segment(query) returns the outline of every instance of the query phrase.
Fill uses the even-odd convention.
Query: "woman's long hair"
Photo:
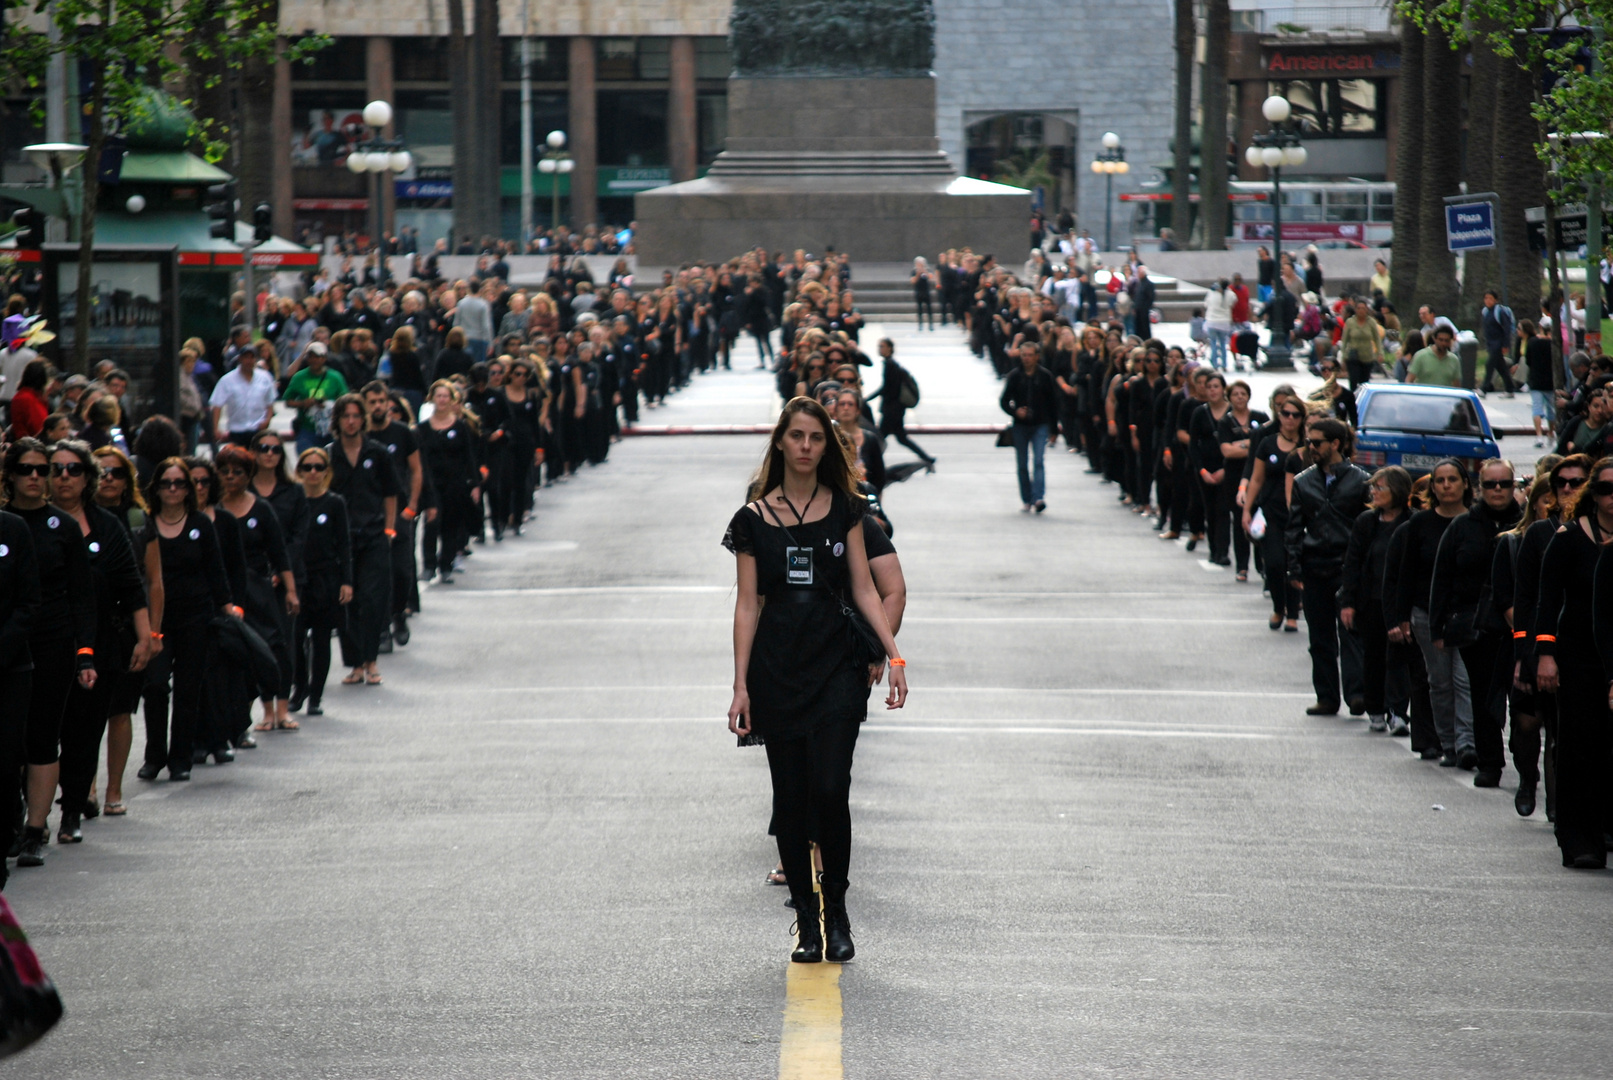
[[[845,449],[845,445],[836,435],[836,429],[828,413],[818,401],[809,397],[795,397],[785,405],[769,441],[764,461],[752,480],[748,498],[753,501],[782,484],[786,471],[784,455],[780,445],[794,417],[805,413],[820,424],[825,436],[825,449],[817,469],[818,484],[833,491],[837,490],[852,498],[860,498],[855,467]]]
[[[131,507],[136,507],[146,514],[150,512],[138,480],[134,466],[130,458],[115,446],[108,445],[96,449],[93,456],[97,459],[110,458],[114,463],[110,467],[122,474],[125,484],[125,494],[118,508],[121,512],[125,512]]]
[[[1502,535],[1514,534],[1521,537],[1535,521],[1545,520],[1546,514],[1536,512],[1542,497],[1554,495],[1550,475],[1542,474],[1536,476],[1529,487],[1523,509],[1523,514],[1517,525]]]
[[[191,463],[181,456],[172,456],[160,461],[144,487],[144,497],[151,508],[154,515],[161,506],[159,491],[159,485],[164,474],[172,468],[180,468],[186,484],[184,504],[187,514],[199,513],[199,502],[196,487],[191,477]],[[206,466],[211,472],[211,465]]]
[[[1585,483],[1579,487],[1568,510],[1560,515],[1560,520],[1564,521],[1581,519],[1595,513],[1596,509],[1595,499],[1591,492],[1592,485],[1604,471],[1613,470],[1613,457],[1602,457],[1591,466]]]

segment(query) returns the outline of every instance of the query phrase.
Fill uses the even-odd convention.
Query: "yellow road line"
[[[843,965],[830,963],[804,964],[790,963],[788,973],[779,1072],[780,1080],[842,1080],[841,1034],[842,1004],[839,981]]]

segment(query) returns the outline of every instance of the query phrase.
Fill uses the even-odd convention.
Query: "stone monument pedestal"
[[[935,136],[934,77],[733,77],[729,81],[727,143],[705,177],[637,194],[635,247],[642,265],[672,265],[693,260],[722,261],[759,246],[788,253],[799,247],[818,254],[831,247],[863,262],[900,262],[966,246],[1010,264],[1023,260],[1028,252],[1029,191],[958,176]]]

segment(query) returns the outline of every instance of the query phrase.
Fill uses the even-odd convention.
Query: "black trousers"
[[[1380,600],[1366,599],[1358,606],[1354,619],[1354,633],[1360,641],[1362,652],[1363,691],[1368,715],[1381,716],[1391,713],[1406,717],[1409,706],[1410,685],[1405,645],[1388,641],[1384,609]]]
[[[97,666],[97,680],[93,689],[86,690],[75,682],[70,692],[61,732],[60,783],[64,811],[82,811],[98,769],[100,747],[106,728],[113,696],[127,667],[127,656],[116,655],[123,650],[114,650],[104,657],[105,667]]]
[[[392,589],[391,601],[391,614],[396,619],[420,610],[420,604],[417,575],[416,542],[418,519],[405,518],[401,514],[396,517],[395,531],[397,535],[390,545]]]
[[[915,295],[916,312],[918,328],[922,330],[925,319],[926,311],[928,314],[929,328],[935,330],[935,306],[932,298],[929,294]]]
[[[1232,536],[1232,515],[1236,488],[1229,471],[1220,484],[1211,484],[1200,480],[1203,501],[1206,508],[1206,521],[1209,544],[1209,556],[1212,561],[1229,561]]]
[[[20,811],[23,787],[24,748],[27,722],[31,699],[32,671],[0,672],[0,842],[5,845],[0,851],[8,850],[16,837],[15,830],[23,820]],[[5,882],[4,858],[0,858],[0,886]]]
[[[1549,809],[1555,809],[1556,696],[1537,691],[1530,694],[1515,692],[1512,704],[1513,721],[1509,740],[1514,766],[1519,774],[1521,787],[1538,788],[1542,775],[1542,749],[1545,751],[1545,775]],[[1528,718],[1532,723],[1520,723],[1520,718]]]
[[[1340,644],[1337,597],[1340,580],[1339,573],[1322,574],[1307,572],[1303,575],[1302,604],[1309,634],[1309,651],[1312,663],[1312,679],[1318,703],[1338,707],[1342,701],[1339,664]]]
[[[1406,660],[1410,683],[1410,749],[1415,753],[1425,749],[1442,750],[1442,745],[1435,723],[1426,663],[1421,649],[1413,641],[1401,645]]]
[[[853,718],[826,723],[809,737],[786,741],[767,740],[766,749],[773,787],[773,818],[781,864],[792,889],[799,890],[812,880],[811,841],[816,838],[823,861],[823,881],[833,883],[847,883],[851,843],[849,792],[853,757],[860,726],[859,719]]]
[[[391,605],[391,556],[388,538],[384,534],[353,536],[352,545],[354,596],[348,607],[347,629],[341,636],[342,661],[349,667],[356,667],[375,661],[379,654],[380,635],[390,619]]]
[[[891,437],[925,461],[933,460],[930,455],[911,439],[905,430],[905,409],[900,412],[893,412],[888,419],[882,416],[881,435]]]
[[[207,749],[221,748],[228,739],[221,707],[218,724],[209,722],[203,706],[209,618],[205,613],[196,618],[176,618],[172,611],[164,615],[164,649],[147,669],[148,676],[144,715],[146,732],[145,762],[159,767],[167,763],[181,769],[191,768],[193,744],[199,743]],[[169,713],[169,679],[172,683],[172,717]]]
[[[310,704],[317,707],[320,703],[329,673],[332,657],[331,639],[332,629],[325,620],[317,620],[318,625],[314,625],[304,615],[299,615],[295,632],[296,646],[297,685]]]
[[[1287,572],[1286,525],[1286,510],[1279,513],[1265,507],[1266,530],[1260,541],[1263,555],[1267,588],[1270,593],[1274,613],[1290,620],[1298,620],[1301,608],[1300,592],[1290,580]]]
[[[425,523],[424,527],[423,550],[426,570],[451,575],[454,559],[464,548],[466,542],[469,511],[472,505],[466,492],[457,494],[451,492],[440,497],[436,519]],[[358,599],[355,579],[355,604]]]
[[[1499,773],[1505,766],[1505,753],[1503,735],[1507,714],[1508,692],[1512,679],[1512,645],[1510,635],[1498,631],[1483,634],[1478,641],[1459,650],[1468,673],[1476,752],[1479,758],[1478,770]]]
[[[1560,675],[1558,695],[1558,736],[1556,760],[1555,833],[1566,865],[1579,855],[1591,855],[1605,861],[1606,855],[1603,839],[1613,822],[1613,786],[1608,780],[1613,768],[1613,716],[1609,715],[1607,685],[1596,654],[1593,650],[1565,648],[1560,642],[1557,659]]]

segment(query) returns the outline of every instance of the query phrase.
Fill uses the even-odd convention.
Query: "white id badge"
[[[811,586],[815,584],[814,573],[813,550],[808,547],[787,546],[786,551],[787,584],[794,586]]]

